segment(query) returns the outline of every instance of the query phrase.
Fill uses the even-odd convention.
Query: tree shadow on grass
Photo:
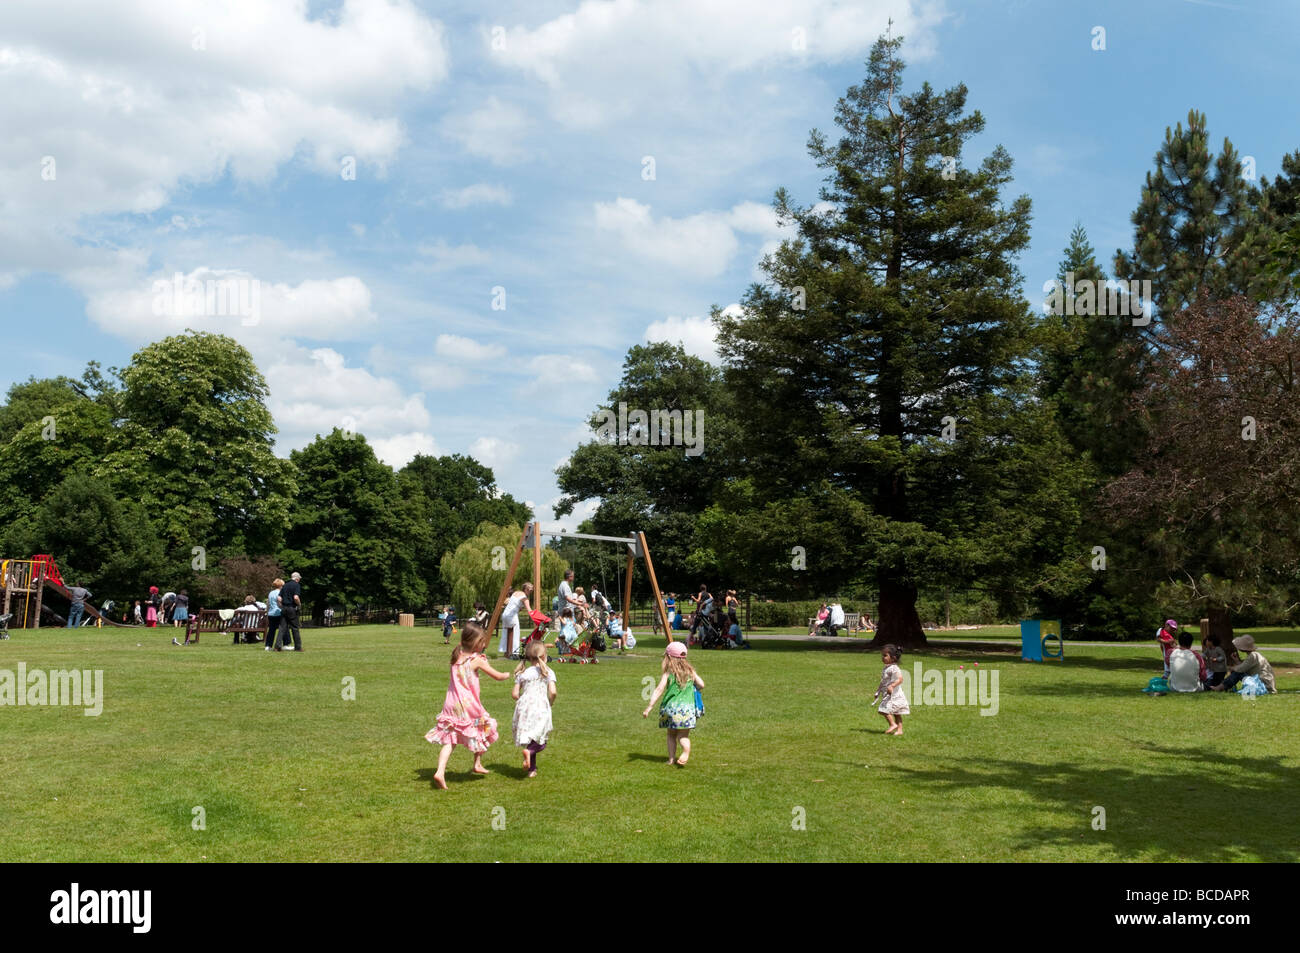
[[[1127,748],[1143,761],[1139,767],[1064,762],[1031,764],[1004,760],[981,760],[976,770],[955,762],[921,770],[895,765],[890,770],[917,784],[958,792],[991,786],[1029,796],[1039,805],[1050,809],[1053,820],[1033,828],[1022,828],[1013,849],[1031,851],[1054,849],[1065,852],[1106,842],[1114,851],[1114,860],[1222,861],[1253,860],[1296,863],[1300,858],[1292,820],[1300,811],[1300,768],[1273,758],[1236,756],[1204,747],[1175,747],[1117,738],[1114,745]],[[1094,807],[1105,808],[1106,830],[1093,830]]]

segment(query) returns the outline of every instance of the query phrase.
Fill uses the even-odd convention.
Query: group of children
[[[451,653],[449,684],[442,709],[433,728],[425,736],[430,743],[441,745],[434,783],[441,789],[446,790],[445,770],[454,747],[463,745],[473,754],[473,774],[488,774],[481,757],[499,737],[497,722],[485,709],[480,695],[480,673],[500,682],[512,676],[496,670],[484,653],[490,635],[485,625],[469,620],[462,627],[460,643]],[[516,701],[511,725],[514,744],[522,750],[523,767],[529,779],[537,776],[539,755],[546,747],[553,727],[552,709],[557,693],[555,672],[548,665],[546,642],[539,640],[529,641],[513,676],[512,698]],[[642,717],[646,717],[661,696],[660,727],[666,729],[670,764],[686,765],[690,755],[690,732],[703,712],[701,691],[705,683],[687,660],[687,647],[681,642],[669,642],[660,668],[662,677]]]
[[[1190,632],[1180,632],[1176,620],[1168,619],[1155,635],[1164,660],[1163,675],[1169,691],[1187,693],[1206,690],[1234,691],[1239,683],[1256,676],[1269,694],[1276,693],[1274,674],[1268,662],[1258,650],[1252,636],[1244,635],[1234,638],[1232,643],[1242,659],[1229,671],[1227,654],[1218,635],[1209,633],[1203,640],[1200,653],[1192,649],[1193,638]]]

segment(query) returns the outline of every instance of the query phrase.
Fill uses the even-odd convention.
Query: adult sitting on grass
[[[1258,652],[1253,636],[1244,635],[1233,639],[1232,643],[1242,655],[1241,660],[1231,671],[1223,682],[1211,689],[1217,691],[1226,691],[1235,690],[1238,683],[1252,675],[1258,676],[1270,694],[1276,694],[1275,676],[1269,662]]]
[[[1191,649],[1193,639],[1190,632],[1184,631],[1178,635],[1179,648],[1172,650],[1169,659],[1170,674],[1168,680],[1169,690],[1175,692],[1193,692],[1202,691],[1207,681],[1207,669],[1205,660],[1201,654]]]

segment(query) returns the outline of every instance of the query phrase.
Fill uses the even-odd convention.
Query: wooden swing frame
[[[628,549],[624,586],[622,616],[624,631],[630,631],[631,589],[636,557],[640,555],[644,559],[655,602],[655,608],[669,642],[673,641],[665,604],[657,583],[657,578],[644,533],[639,531],[627,537],[606,536],[562,531],[544,531],[538,522],[529,522],[525,527],[511,561],[488,626],[489,633],[495,632],[506,602],[512,590],[516,574],[525,549],[532,549],[534,599],[540,599],[541,591],[542,561],[541,536],[573,538],[625,544]],[[515,653],[512,630],[506,633],[508,655]]]

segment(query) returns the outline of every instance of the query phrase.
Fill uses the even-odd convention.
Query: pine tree
[[[776,211],[799,232],[764,262],[766,281],[749,289],[738,316],[715,312],[720,348],[747,437],[745,458],[732,463],[747,479],[751,512],[762,516],[776,500],[834,506],[845,522],[825,550],[869,569],[879,593],[877,641],[913,645],[926,641],[915,609],[919,586],[976,578],[986,583],[1022,578],[1023,567],[1044,558],[1050,522],[1062,508],[1048,502],[1069,493],[1057,479],[1065,448],[1053,444],[1051,418],[1033,400],[1027,362],[1035,323],[1023,302],[1015,258],[1029,240],[1030,201],[1023,195],[1004,205],[1001,193],[1011,178],[1012,158],[999,146],[974,168],[961,166],[963,147],[985,127],[979,112],[967,113],[964,85],[938,93],[925,83],[912,95],[902,91],[901,39],[882,37],[872,49],[865,80],[839,101],[835,119],[843,134],[836,144],[814,131],[808,151],[827,173],[819,205],[798,208],[783,189],[776,194]],[[790,537],[784,547],[807,546],[807,570],[834,576],[842,567],[816,563],[812,540]]]
[[[1052,297],[1053,308],[1044,321],[1047,339],[1041,377],[1043,393],[1054,400],[1064,436],[1077,451],[1088,455],[1097,473],[1112,477],[1127,470],[1141,441],[1141,430],[1128,405],[1140,378],[1142,351],[1139,334],[1128,314],[1098,313],[1106,278],[1081,223],[1076,223],[1058,270],[1057,282],[1062,291]],[[1079,289],[1086,284],[1096,290],[1081,298]]]
[[[1205,114],[1193,110],[1188,113],[1186,129],[1180,122],[1172,131],[1167,126],[1164,143],[1155,156],[1155,171],[1147,173],[1140,202],[1131,219],[1136,232],[1132,251],[1116,250],[1115,275],[1122,280],[1151,280],[1156,313],[1169,316],[1196,300],[1203,289],[1217,299],[1239,293],[1255,297],[1266,296],[1271,282],[1259,275],[1258,260],[1268,244],[1268,234],[1257,214],[1261,199],[1260,190],[1242,178],[1242,161],[1226,137],[1218,157],[1211,155]]]

